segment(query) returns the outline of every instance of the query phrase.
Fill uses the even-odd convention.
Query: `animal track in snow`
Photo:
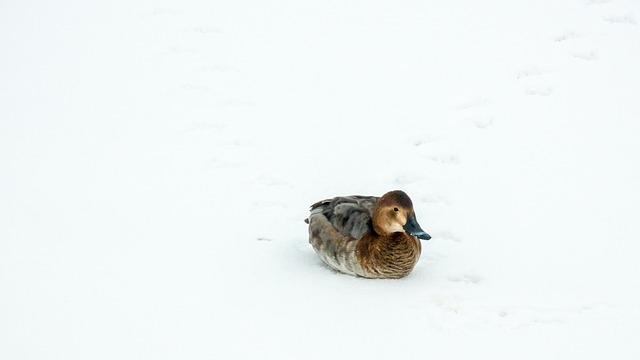
[[[174,9],[160,8],[159,8],[152,10],[150,13],[151,16],[174,16],[178,14],[178,10]]]
[[[184,84],[182,87],[183,90],[191,92],[207,92],[211,90],[212,89],[206,86],[190,84]]]
[[[458,164],[459,162],[459,158],[457,154],[446,154],[442,153],[444,154],[435,154],[427,155],[426,158],[432,161],[433,161],[445,164]]]
[[[465,121],[471,122],[475,127],[481,129],[485,129],[491,126],[493,122],[492,118],[480,115],[481,116],[474,116],[473,111],[474,108],[486,106],[492,103],[486,99],[482,98],[480,99],[462,102],[455,106],[456,110],[462,111],[468,114],[472,118]],[[451,155],[451,158],[441,158],[437,159],[433,158],[431,159],[434,160],[446,163],[458,163],[458,159],[457,155]]]
[[[193,54],[197,52],[196,49],[192,48],[177,46],[173,46],[168,49],[164,54],[169,55],[180,55]]]
[[[261,175],[252,182],[268,187],[280,187],[285,186],[290,187],[290,186],[289,182],[282,178],[268,175]]]
[[[583,37],[583,35],[579,33],[572,31],[568,31],[554,38],[555,43],[556,42],[563,42],[577,39]]]
[[[427,301],[435,305],[439,308],[446,311],[450,312],[457,313],[461,310],[462,305],[461,303],[462,301],[460,297],[455,295],[430,295],[427,299]]]
[[[394,181],[395,184],[403,186],[417,182],[421,180],[421,179],[415,176],[409,176],[405,174],[404,175],[400,175],[395,178]]]
[[[200,25],[193,28],[192,31],[197,33],[204,34],[222,34],[223,30],[222,29],[217,27],[205,26]]]
[[[417,147],[423,146],[432,143],[439,141],[439,140],[436,136],[432,135],[425,135],[421,137],[413,142],[413,145]]]
[[[217,107],[248,107],[253,106],[253,103],[244,100],[238,99],[226,99],[228,100],[219,101],[214,103],[213,105]]]
[[[493,119],[491,118],[478,118],[480,119],[475,119],[471,120],[472,122],[477,128],[482,129],[486,129],[492,126],[493,122]]]
[[[450,202],[446,199],[439,195],[427,196],[420,197],[420,201],[427,204],[437,205],[441,205],[450,206]]]
[[[522,70],[517,73],[516,77],[517,79],[521,79],[530,77],[539,76],[549,73],[549,71],[535,67],[531,67]]]
[[[478,276],[473,274],[464,274],[462,275],[456,276],[452,276],[448,277],[448,280],[454,282],[461,283],[465,283],[476,284],[480,283],[482,279]]]
[[[207,131],[211,130],[216,131],[224,130],[227,126],[228,125],[224,123],[220,123],[205,121],[193,121],[190,126],[188,130],[189,131]]]
[[[490,103],[490,101],[486,99],[476,99],[478,100],[465,101],[460,103],[455,106],[456,109],[460,110],[464,110],[468,109],[482,106],[486,105]]]
[[[548,87],[534,88],[527,88],[525,91],[526,94],[532,96],[549,96],[553,94],[553,88],[549,86]]]
[[[578,52],[574,52],[572,55],[574,58],[587,61],[594,61],[598,59],[599,58],[598,53],[594,50],[589,50],[591,51]]]
[[[501,321],[513,328],[524,328],[534,326],[542,326],[555,325],[575,320],[591,311],[601,309],[603,305],[585,305],[575,306],[577,307],[553,308],[521,307],[512,307],[504,308],[496,313],[501,319]]]
[[[632,15],[626,14],[628,15],[616,16],[612,16],[604,18],[604,22],[605,21],[611,24],[626,25],[631,25],[635,26],[637,23],[635,19]]]
[[[215,64],[213,65],[203,66],[198,69],[200,72],[207,73],[216,73],[235,72],[239,72],[239,70],[238,69],[234,67],[221,64]]]
[[[235,169],[239,167],[237,163],[230,161],[222,159],[216,158],[210,158],[202,165],[206,169]]]

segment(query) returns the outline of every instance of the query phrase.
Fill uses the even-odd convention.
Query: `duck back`
[[[320,213],[326,217],[327,219],[340,234],[357,240],[361,238],[365,232],[373,230],[371,220],[374,206],[380,197],[370,196],[345,196],[343,197],[338,197],[317,202],[311,206],[311,215]]]

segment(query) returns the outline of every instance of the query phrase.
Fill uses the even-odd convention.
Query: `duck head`
[[[374,230],[381,235],[385,235],[400,232],[406,232],[420,239],[427,240],[432,238],[424,231],[417,222],[411,199],[402,191],[396,190],[387,193],[382,196],[375,205],[373,211],[373,219],[372,219]]]

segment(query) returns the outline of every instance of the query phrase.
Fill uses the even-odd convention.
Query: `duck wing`
[[[323,214],[336,230],[344,236],[350,237],[354,239],[360,239],[367,230],[372,230],[372,224],[371,219],[374,205],[378,201],[379,197],[371,196],[353,196],[336,197],[317,202],[311,206],[311,214],[315,214],[319,213]]]

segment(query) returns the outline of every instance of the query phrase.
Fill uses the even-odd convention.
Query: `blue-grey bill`
[[[420,239],[427,240],[431,239],[431,236],[425,232],[423,230],[422,232],[412,233],[411,235],[415,236]]]
[[[407,219],[407,222],[403,228],[406,231],[413,236],[415,236],[420,239],[427,240],[431,239],[431,236],[424,231],[417,222],[415,216],[412,216]]]

